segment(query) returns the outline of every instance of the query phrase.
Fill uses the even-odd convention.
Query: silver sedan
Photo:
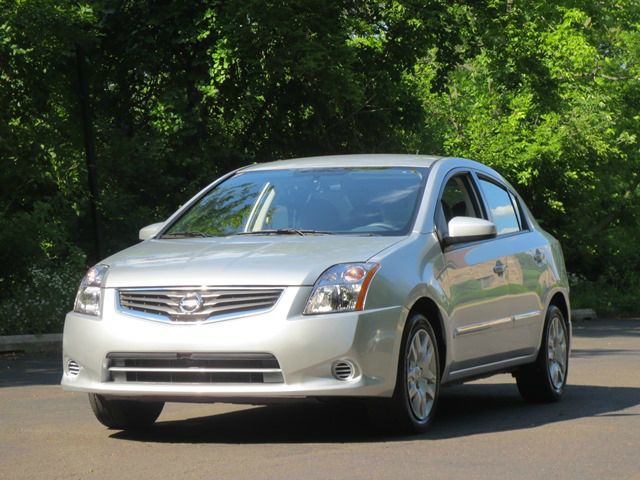
[[[560,244],[538,225],[520,196],[502,176],[482,164],[467,159],[401,155],[354,155],[298,159],[253,165],[233,171],[209,185],[164,222],[141,229],[140,242],[91,268],[81,283],[74,307],[65,321],[62,386],[68,390],[86,392],[98,421],[111,428],[142,428],[155,422],[166,401],[260,403],[289,398],[359,398],[369,407],[373,420],[397,430],[420,432],[428,427],[434,416],[441,386],[503,372],[512,372],[525,400],[552,401],[560,399],[566,384],[571,331],[568,283]]]

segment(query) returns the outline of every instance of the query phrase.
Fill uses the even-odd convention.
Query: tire
[[[164,406],[164,402],[152,402],[108,399],[101,395],[93,394],[89,393],[89,401],[94,414],[98,421],[109,428],[126,430],[131,429],[143,429],[152,425],[159,416]]]
[[[525,400],[538,403],[545,402],[552,402],[560,400],[566,385],[569,363],[569,339],[567,323],[561,310],[552,304],[547,311],[541,344],[538,356],[535,362],[522,368],[515,374],[518,388],[520,393]]]
[[[396,384],[393,395],[390,399],[373,399],[368,402],[369,414],[372,420],[385,430],[397,433],[421,433],[426,431],[434,418],[438,401],[440,386],[440,363],[437,340],[433,329],[426,317],[420,314],[414,314],[409,319],[405,328],[401,345]]]

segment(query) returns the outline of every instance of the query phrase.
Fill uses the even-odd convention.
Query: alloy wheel
[[[555,315],[551,320],[548,331],[547,344],[547,366],[550,379],[553,387],[556,391],[560,391],[563,387],[566,373],[567,359],[567,344],[566,331],[563,320]]]
[[[435,399],[437,384],[437,363],[434,345],[430,336],[425,329],[419,328],[412,336],[407,354],[406,370],[408,400],[412,413],[419,421],[423,421],[427,419],[433,407]]]

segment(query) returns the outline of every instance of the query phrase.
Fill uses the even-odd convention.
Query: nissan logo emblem
[[[182,297],[179,301],[179,307],[181,311],[186,314],[191,314],[197,312],[203,305],[204,301],[202,297],[199,293],[195,292],[191,292]]]

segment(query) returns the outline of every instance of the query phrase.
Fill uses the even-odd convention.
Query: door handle
[[[493,269],[494,273],[495,273],[499,276],[503,275],[507,268],[507,264],[502,263],[499,259],[495,265]]]
[[[534,261],[537,263],[541,263],[544,261],[545,257],[545,256],[544,252],[537,248],[533,257]]]

